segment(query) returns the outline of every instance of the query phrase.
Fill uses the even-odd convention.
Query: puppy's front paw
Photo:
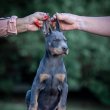
[[[31,105],[30,105],[28,110],[38,110],[38,104],[37,104],[33,106]]]
[[[64,107],[58,106],[56,110],[66,110],[66,107]]]

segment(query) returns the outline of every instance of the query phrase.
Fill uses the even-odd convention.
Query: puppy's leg
[[[67,83],[64,83],[63,87],[62,92],[61,98],[59,102],[58,107],[56,110],[66,110],[66,104],[68,91],[68,87]]]
[[[31,93],[30,103],[29,108],[28,110],[38,110],[38,101],[37,103],[39,93],[40,91],[40,87],[41,87],[39,83],[37,82],[36,84],[36,81],[34,81],[32,86]]]
[[[26,94],[25,100],[27,107],[28,108],[29,108],[30,101],[31,95],[31,90],[28,90]],[[27,110],[28,110],[29,109],[27,109]]]
[[[45,73],[43,73],[43,75],[42,73],[38,79],[35,77],[32,87],[31,92],[31,96],[29,108],[28,110],[38,110],[38,100],[39,92],[45,88],[45,84],[42,83],[43,81],[48,79],[49,77],[49,75]]]

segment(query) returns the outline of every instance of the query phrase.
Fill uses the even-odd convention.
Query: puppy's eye
[[[67,42],[67,39],[64,39],[65,42]]]
[[[59,39],[54,39],[53,41],[59,42],[61,40]]]

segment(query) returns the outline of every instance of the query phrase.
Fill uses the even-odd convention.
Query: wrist
[[[86,19],[85,18],[87,17],[82,16],[78,16],[77,19],[77,30],[85,30],[86,24]]]
[[[24,19],[25,18],[17,18],[16,23],[16,25],[18,33],[21,32],[29,31],[28,30],[28,25]]]
[[[76,30],[83,30],[85,26],[84,19],[84,17],[82,16],[77,16],[76,19]]]
[[[17,29],[16,22],[17,16],[12,16],[8,19],[6,20],[8,20],[7,23],[7,32],[9,35],[13,34],[17,34]]]
[[[28,24],[28,21],[24,18],[18,18],[17,17],[16,22],[17,25]]]

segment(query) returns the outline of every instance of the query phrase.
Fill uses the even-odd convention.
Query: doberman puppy
[[[65,67],[63,60],[63,56],[64,54],[68,54],[68,50],[67,41],[65,37],[61,31],[60,30],[59,23],[57,19],[56,20],[56,29],[53,30],[50,26],[50,24],[48,20],[44,22],[44,31],[43,31],[45,34],[45,54],[41,61],[35,77],[33,82],[31,90],[28,91],[26,97],[26,101],[28,109],[29,110],[66,110],[66,103],[68,91],[67,79],[67,75]]]

